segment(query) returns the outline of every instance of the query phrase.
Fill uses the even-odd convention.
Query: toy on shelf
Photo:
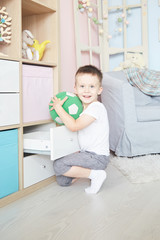
[[[38,57],[38,52],[35,51],[35,48],[33,52],[33,49],[31,48],[31,44],[32,46],[34,42],[34,36],[32,34],[29,30],[24,30],[22,34],[22,58],[31,60],[39,58]]]
[[[83,107],[81,102],[79,98],[75,94],[68,92],[61,92],[57,94],[56,97],[62,100],[63,99],[67,96],[68,97],[66,101],[64,102],[63,107],[65,111],[69,114],[75,119],[77,119],[83,110]],[[49,112],[52,118],[57,124],[62,125],[64,124],[58,115],[55,110],[53,110]],[[49,106],[49,108],[50,110],[52,106]],[[53,103],[52,99],[50,102],[51,103]]]
[[[35,39],[32,33],[28,30],[24,30],[22,34],[22,57],[26,59],[40,61],[42,59],[43,55],[46,45],[47,44],[51,42],[48,40],[45,41],[40,44],[39,44],[38,40]]]
[[[11,43],[11,24],[12,18],[8,16],[8,13],[6,11],[6,7],[2,7],[2,8],[0,7],[1,8],[0,11],[0,43],[4,43],[9,44]]]
[[[50,43],[50,41],[48,40],[45,41],[40,44],[39,45],[39,41],[35,39],[34,38],[34,42],[31,46],[32,50],[37,52],[37,59],[35,60],[40,61],[42,58],[45,50],[46,44]]]

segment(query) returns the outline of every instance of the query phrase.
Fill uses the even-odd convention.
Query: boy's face
[[[97,101],[98,95],[100,95],[102,91],[102,86],[101,88],[100,83],[98,77],[96,75],[88,74],[84,73],[86,74],[79,74],[76,76],[76,80],[75,91],[78,96],[82,102],[84,106],[85,107],[89,105],[91,103]]]

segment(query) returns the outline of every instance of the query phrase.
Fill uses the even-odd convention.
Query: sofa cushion
[[[140,122],[158,121],[160,121],[160,103],[159,105],[157,104],[147,104],[149,105],[142,106],[138,106],[136,107],[137,117],[137,121]]]
[[[141,106],[149,104],[153,101],[154,97],[152,98],[151,96],[147,95],[140,91],[137,87],[133,87],[134,94],[135,98],[135,102],[136,106]]]

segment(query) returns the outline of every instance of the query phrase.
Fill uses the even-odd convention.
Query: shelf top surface
[[[47,13],[54,12],[56,11],[56,7],[54,3],[55,2],[56,4],[56,1],[52,1],[53,5],[48,3],[49,2],[51,3],[51,1],[49,1],[48,0],[46,4],[46,1],[43,1],[44,2],[37,0],[22,0],[22,15],[23,17],[33,15],[37,15]]]

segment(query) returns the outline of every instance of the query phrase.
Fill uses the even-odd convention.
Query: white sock
[[[91,180],[91,186],[85,189],[85,192],[90,194],[94,194],[98,193],[98,192],[100,189],[103,183],[106,178],[107,175],[105,171],[103,170],[91,170],[91,172],[89,176],[89,177]]]

